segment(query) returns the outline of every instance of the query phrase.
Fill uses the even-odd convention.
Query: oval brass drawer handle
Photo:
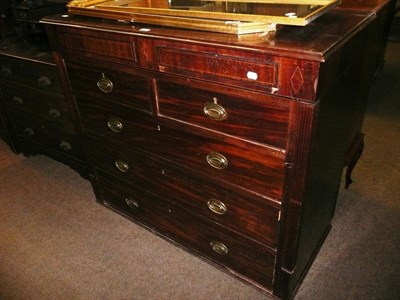
[[[111,93],[113,89],[113,83],[111,80],[106,77],[104,73],[102,73],[102,76],[99,80],[98,78],[97,86],[102,92],[107,93]]]
[[[210,244],[213,250],[217,253],[221,255],[226,255],[228,254],[228,250],[227,246],[220,242],[216,241],[211,241]]]
[[[48,115],[53,118],[56,119],[60,118],[61,114],[59,110],[52,108],[48,111]]]
[[[217,152],[211,152],[206,156],[206,160],[209,165],[217,169],[224,169],[228,166],[228,162],[227,158],[223,155]]]
[[[8,67],[2,67],[1,70],[0,75],[1,73],[1,77],[5,78],[11,75],[12,75],[12,70]]]
[[[59,146],[60,148],[61,149],[67,152],[71,151],[72,149],[72,148],[71,144],[65,141],[61,141]]]
[[[123,125],[118,119],[114,118],[110,118],[108,122],[107,123],[108,128],[114,132],[121,132],[123,129]]]
[[[45,88],[43,87],[48,87],[52,85],[52,82],[50,78],[46,76],[40,76],[37,81],[39,86]]]
[[[135,209],[139,208],[139,203],[131,198],[125,198],[125,202],[130,208]]]
[[[35,135],[35,133],[33,129],[29,127],[28,127],[26,128],[25,128],[24,132],[27,136],[31,136]]]
[[[23,105],[24,103],[23,99],[17,96],[13,96],[12,101],[13,104],[18,105]]]
[[[115,163],[116,168],[121,171],[121,172],[126,173],[129,171],[129,167],[128,163],[124,162],[126,161],[120,160],[116,160]]]
[[[208,208],[213,212],[220,215],[224,215],[227,211],[227,208],[224,203],[216,199],[210,199],[207,203]]]
[[[226,110],[220,105],[216,103],[208,102],[204,104],[203,110],[204,114],[208,117],[213,120],[220,121],[226,120],[228,117]]]

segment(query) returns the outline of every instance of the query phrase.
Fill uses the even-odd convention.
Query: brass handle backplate
[[[123,125],[118,119],[114,118],[110,118],[108,122],[107,123],[108,128],[114,132],[121,132],[123,129]]]
[[[13,96],[12,101],[15,105],[23,105],[24,103],[23,99],[17,96]]]
[[[220,215],[224,215],[227,211],[227,208],[224,203],[216,199],[210,199],[207,203],[208,208],[213,212]]]
[[[228,162],[227,158],[223,155],[217,152],[211,152],[206,156],[206,160],[209,165],[217,169],[224,169],[228,166]]]
[[[208,117],[213,120],[220,121],[226,120],[228,117],[226,110],[220,105],[216,103],[208,102],[204,104],[203,110],[204,114]]]
[[[10,68],[8,67],[2,67],[1,70],[1,77],[3,77],[4,78],[9,76],[12,75],[12,72]]]
[[[35,133],[33,129],[29,127],[26,127],[24,131],[27,136],[33,136]]]
[[[97,86],[102,92],[107,93],[111,93],[113,89],[113,83],[111,80],[106,77],[104,73],[102,73],[102,76],[99,80],[98,78]]]
[[[48,87],[52,85],[52,82],[49,77],[45,76],[40,76],[38,79],[38,85],[41,87]]]
[[[59,146],[60,148],[61,149],[67,152],[71,151],[72,149],[72,148],[71,144],[65,141],[61,141]]]
[[[135,209],[139,208],[139,203],[136,201],[130,198],[125,198],[125,202],[130,208]]]
[[[121,172],[126,173],[129,171],[129,167],[128,163],[124,162],[126,161],[120,160],[116,160],[115,163],[116,168],[121,171]]]
[[[48,111],[48,115],[53,118],[56,119],[60,118],[61,114],[59,110],[52,108]]]
[[[216,241],[212,241],[211,243],[210,241],[210,245],[215,252],[221,255],[226,255],[228,254],[228,250],[227,246],[220,242]]]

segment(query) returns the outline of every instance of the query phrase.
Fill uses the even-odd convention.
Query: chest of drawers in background
[[[44,20],[53,50],[63,63],[70,82],[72,101],[76,102],[83,131],[82,142],[91,170],[92,184],[99,202],[156,232],[219,266],[226,271],[274,295],[284,298],[292,294],[305,274],[330,228],[345,155],[348,147],[349,131],[358,88],[358,82],[365,62],[359,51],[368,37],[368,16],[333,13],[328,19],[320,18],[314,27],[302,31],[303,41],[296,39],[299,33],[282,30],[282,40],[276,37],[274,48],[267,40],[243,42],[225,35],[150,27],[150,33],[141,33],[140,28],[111,22],[104,23],[80,17],[53,17]],[[316,35],[321,38],[320,49],[311,48]],[[341,24],[342,29],[332,28],[328,23]],[[288,41],[297,41],[299,45],[291,47]],[[327,32],[320,34],[318,28],[327,28]]]
[[[35,44],[26,42],[23,37],[3,41],[3,48],[0,54],[1,78],[1,93],[3,109],[9,121],[8,127],[13,133],[20,150],[26,155],[37,154],[45,154],[69,165],[84,175],[85,168],[81,148],[79,144],[79,137],[70,106],[64,93],[57,66],[50,52],[43,50],[40,46],[35,52]]]

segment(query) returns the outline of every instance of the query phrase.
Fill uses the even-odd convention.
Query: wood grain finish
[[[131,37],[121,34],[116,33],[98,32],[89,30],[74,28],[64,28],[63,34],[58,36],[58,40],[59,46],[68,51],[68,53],[75,55],[84,56],[88,58],[94,58],[109,61],[123,62],[132,65],[137,65],[137,59],[135,41],[135,37]]]
[[[102,174],[99,177],[99,181],[101,192],[104,198],[104,204],[112,207],[142,223],[151,228],[153,228],[164,235],[171,238],[183,246],[201,254],[206,258],[221,265],[234,273],[237,272],[251,278],[259,284],[271,287],[273,279],[273,274],[275,259],[274,252],[240,235],[235,234],[216,224],[198,217],[181,208],[174,205],[136,186],[125,184]],[[210,243],[217,242],[224,244],[227,248],[227,254],[220,254],[214,251]],[[127,205],[126,199],[134,200],[136,204]]]
[[[218,131],[248,140],[256,141],[282,149],[286,148],[288,133],[288,128],[290,109],[288,101],[283,101],[277,97],[267,95],[259,93],[249,92],[245,94],[240,90],[209,84],[204,84],[195,80],[180,80],[176,78],[167,77],[168,79],[156,80],[156,93],[160,116]],[[217,104],[225,111],[226,115],[225,119],[221,120],[216,119],[209,116],[205,113],[206,105],[211,103]]]
[[[71,85],[71,95],[79,112],[84,152],[92,171],[92,183],[99,202],[153,230],[189,250],[215,263],[223,269],[280,298],[292,297],[329,231],[348,142],[354,128],[361,128],[359,103],[367,100],[359,90],[369,76],[362,76],[363,72],[372,72],[367,66],[369,56],[359,55],[369,36],[374,15],[339,9],[326,14],[303,29],[287,27],[280,28],[274,37],[247,36],[238,38],[227,35],[149,26],[149,31],[112,21],[102,22],[87,18],[74,16],[67,19],[58,17],[45,19],[53,48],[64,60]],[[114,88],[109,92],[100,92],[96,83],[101,76],[111,80]]]
[[[273,249],[277,247],[277,242],[279,211],[279,205],[264,198],[254,196],[244,192],[232,192],[229,184],[214,180],[206,176],[197,175],[178,166],[173,165],[169,161],[138,151],[134,151],[125,149],[120,151],[115,150],[123,145],[106,143],[98,139],[86,139],[85,146],[88,152],[92,152],[96,149],[102,149],[89,158],[92,164],[97,168],[128,182],[134,182],[138,185],[168,200],[188,209],[192,208],[196,213],[225,226],[268,246]],[[213,213],[206,204],[212,199],[223,202],[227,209],[226,214],[220,215]],[[122,172],[114,165],[117,160],[123,160],[130,168],[127,172]]]
[[[135,108],[146,111],[151,112],[152,108],[150,100],[150,80],[142,75],[127,68],[120,67],[117,65],[106,65],[99,62],[96,64],[88,64],[84,65],[67,62],[67,68],[70,80],[74,93],[90,97],[103,98],[107,101],[123,104]],[[111,92],[103,91],[99,88],[98,83],[101,79],[106,79],[112,84]]]
[[[277,55],[266,54],[256,49],[240,50],[219,45],[214,47],[210,43],[206,45],[182,42],[171,42],[163,40],[148,39],[140,38],[137,46],[146,53],[146,57],[141,58],[141,66],[159,71],[163,73],[179,75],[222,84],[235,87],[239,86],[243,88],[264,92],[275,95],[299,98],[313,102],[316,100],[316,82],[319,63],[314,60],[303,60]]]

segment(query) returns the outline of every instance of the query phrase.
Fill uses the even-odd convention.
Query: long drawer
[[[202,219],[134,185],[129,185],[116,179],[101,173],[98,177],[100,193],[104,204],[113,208],[125,215],[129,216],[175,241],[187,248],[200,254],[205,257],[214,261],[235,273],[239,273],[251,280],[268,287],[272,287],[275,262],[275,252],[242,236],[227,230],[217,224]]]
[[[285,150],[287,144],[290,110],[290,100],[282,99],[273,96],[260,93],[248,92],[244,95],[242,90],[191,80],[168,77],[165,79],[157,79],[156,84],[156,93],[160,116],[218,131],[245,139],[252,140],[271,145]]]
[[[233,190],[230,185],[216,182],[211,180],[207,177],[200,177],[167,161],[139,151],[126,151],[116,150],[122,148],[117,144],[111,144],[91,138],[86,140],[86,148],[90,154],[88,158],[95,167],[121,179],[138,185],[181,206],[194,211],[198,214],[272,248],[276,249],[279,224],[280,204],[267,199],[248,194],[240,190]],[[93,152],[94,148],[98,151]]]
[[[145,116],[128,112],[121,107],[90,98],[81,99],[78,104],[82,117],[84,127],[88,134],[94,136],[102,136],[110,141],[124,142],[127,148],[132,147],[150,152],[196,172],[201,173],[212,178],[217,181],[223,181],[238,185],[254,192],[277,199],[281,198],[283,190],[285,152],[279,150],[243,141],[223,135],[211,136],[186,132],[180,128],[174,128]],[[130,161],[135,159],[119,149],[121,158]],[[110,148],[114,156],[117,152]],[[110,122],[112,128],[118,132],[109,129]]]

